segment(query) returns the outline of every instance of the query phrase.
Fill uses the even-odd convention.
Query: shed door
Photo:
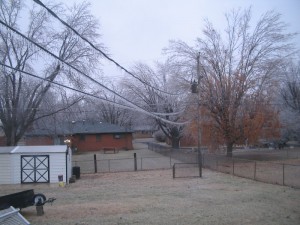
[[[21,158],[21,183],[49,183],[49,155],[22,155]]]

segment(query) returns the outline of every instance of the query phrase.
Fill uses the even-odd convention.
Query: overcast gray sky
[[[182,40],[193,46],[195,39],[201,36],[204,22],[203,21],[205,17],[214,24],[218,30],[222,30],[224,25],[224,13],[232,9],[245,8],[252,6],[253,20],[257,19],[261,14],[269,10],[274,10],[282,14],[282,19],[290,25],[289,32],[300,32],[300,0],[90,0],[93,14],[100,20],[102,41],[108,49],[110,54],[114,59],[127,68],[129,68],[136,62],[152,63],[154,61],[163,59],[161,52],[164,47],[167,47],[170,39]],[[111,63],[105,63],[104,71],[106,76],[114,76],[123,74],[120,70],[116,69]],[[295,41],[300,48],[300,36]],[[82,0],[72,0],[77,2]]]

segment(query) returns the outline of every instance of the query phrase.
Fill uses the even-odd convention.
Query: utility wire
[[[99,97],[99,96],[86,92],[79,90],[63,84],[58,83],[49,79],[40,77],[31,73],[18,69],[2,63],[1,61],[0,64],[0,65],[5,67],[16,71],[27,75],[41,80],[46,81],[48,82],[64,88],[80,93],[85,95],[99,99],[102,101],[105,101],[109,103],[109,104],[113,104],[118,106],[123,107],[127,109],[132,109],[131,107],[124,105],[120,103],[117,103],[107,99]]]
[[[164,119],[153,114],[145,110],[141,107],[137,105],[131,101],[122,96],[111,89],[107,87],[98,81],[91,77],[86,74],[62,59],[39,44],[33,41],[20,32],[4,22],[0,19],[0,23],[17,34],[31,43],[44,51],[64,64],[65,64],[84,76],[90,80],[96,83],[100,86],[114,94],[120,98],[131,104],[134,108],[138,109],[147,114],[150,115],[154,116],[155,118],[161,120],[159,119],[164,120]]]
[[[78,36],[86,42],[94,49],[101,53],[104,57],[113,63],[118,67],[120,68],[128,74],[130,75],[144,84],[160,92],[170,95],[176,95],[178,96],[180,94],[171,93],[161,90],[147,83],[135,75],[110,57],[100,49],[97,47],[86,38],[84,37],[71,26],[66,22],[63,20],[55,13],[45,5],[39,0],[32,0],[36,3],[45,9],[54,17],[58,20],[64,25],[70,29]]]
[[[96,98],[102,101],[104,101],[112,105],[115,105],[121,108],[127,109],[130,110],[135,110],[135,109],[126,105],[119,103],[117,103],[107,99],[99,97],[99,96],[86,92],[79,90],[63,84],[58,83],[49,79],[40,77],[31,73],[18,69],[2,63],[1,61],[0,64],[0,65],[5,67],[19,72],[38,79],[49,82],[56,85],[85,95]],[[145,110],[142,111],[140,110],[141,113],[144,113],[150,116],[160,120],[167,123],[175,125],[184,125],[187,123],[179,123],[167,120],[155,115],[155,113],[151,113]]]

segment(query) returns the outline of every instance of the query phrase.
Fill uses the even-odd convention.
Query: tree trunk
[[[16,146],[18,143],[21,137],[18,137],[18,134],[16,134],[16,128],[13,127],[10,129],[6,132],[5,131],[6,142],[6,146]]]
[[[12,144],[12,140],[10,139],[12,139],[10,134],[9,137],[7,134],[6,136],[6,146],[15,146]]]
[[[232,157],[233,155],[232,150],[233,152],[233,143],[227,143],[226,148],[227,146],[227,155],[226,153],[227,157]]]
[[[172,137],[171,140],[172,144],[172,148],[174,149],[178,149],[180,146],[180,138],[174,137]]]

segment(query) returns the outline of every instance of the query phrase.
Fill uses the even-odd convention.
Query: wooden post
[[[37,216],[41,216],[44,215],[43,205],[38,205],[36,206]]]
[[[94,154],[94,172],[97,173],[97,163],[96,154]]]

